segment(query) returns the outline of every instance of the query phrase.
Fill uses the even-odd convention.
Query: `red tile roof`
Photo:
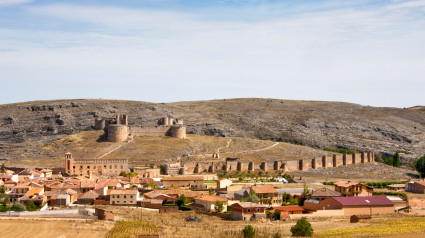
[[[227,199],[225,199],[220,197],[207,195],[202,195],[204,196],[196,197],[195,200],[198,200],[205,201],[214,202],[219,201],[223,202],[227,202]]]
[[[266,185],[262,186],[253,186],[251,187],[253,191],[257,194],[269,194],[273,193],[274,194],[278,194],[278,192],[273,186],[269,185]]]
[[[283,206],[273,207],[273,209],[280,211],[286,211],[284,212],[295,211],[303,211],[305,210],[301,207],[297,205],[294,205],[290,206]]]
[[[395,204],[391,201],[385,196],[360,196],[356,197],[331,197],[339,203],[345,206],[355,206],[376,205],[393,205]]]

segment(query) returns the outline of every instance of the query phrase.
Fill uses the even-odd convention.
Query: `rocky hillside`
[[[129,115],[129,125],[155,125],[157,120],[162,116],[169,115],[183,119],[187,127],[188,133],[204,135],[242,137],[246,137],[288,142],[301,144],[317,148],[343,148],[362,151],[371,150],[380,153],[386,153],[391,154],[398,150],[404,159],[417,158],[425,154],[425,112],[424,107],[416,107],[404,109],[392,108],[380,108],[347,103],[334,102],[300,101],[269,99],[240,99],[168,103],[153,103],[133,101],[105,100],[70,100],[42,101],[12,104],[0,105],[0,150],[5,151],[21,146],[23,142],[48,142],[85,130],[89,130],[93,127],[95,118],[112,117],[117,113]]]

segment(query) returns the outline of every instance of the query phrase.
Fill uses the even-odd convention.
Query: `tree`
[[[292,236],[302,237],[306,236],[310,237],[313,236],[313,229],[311,225],[306,219],[307,218],[301,218],[301,219],[297,221],[297,224],[291,227],[291,230]]]
[[[288,202],[290,198],[290,194],[287,194],[286,192],[282,195],[282,199],[283,203],[284,203]]]
[[[243,232],[243,237],[246,238],[255,238],[255,231],[253,227],[250,225],[248,225],[244,227]]]
[[[3,162],[0,169],[0,173],[6,173],[6,169],[4,164]]]
[[[214,192],[210,187],[209,191],[209,195],[212,196],[214,195]]]
[[[187,199],[186,198],[183,194],[179,196],[176,201],[177,206],[179,206],[179,207],[186,204],[187,203]]]
[[[273,234],[273,238],[281,238],[282,237],[280,233],[279,232],[275,232],[277,233]]]
[[[29,211],[35,211],[37,210],[37,206],[34,204],[33,200],[31,200],[27,202],[26,206],[26,210]]]
[[[26,209],[24,205],[18,203],[14,204],[11,208],[11,210],[18,212],[25,211],[25,209]]]
[[[298,205],[299,203],[299,202],[298,198],[292,198],[289,200],[289,204],[292,205]]]
[[[224,207],[223,202],[219,201],[216,201],[216,202],[214,207],[217,212],[221,213],[223,211]]]
[[[396,167],[400,167],[400,157],[398,152],[396,152],[393,157],[393,166]]]
[[[420,174],[422,178],[425,178],[425,155],[424,155],[416,161],[415,167],[416,169]]]
[[[280,220],[280,215],[281,215],[280,211],[276,210],[272,215],[273,220]]]
[[[309,193],[310,192],[308,187],[306,183],[304,181],[304,189],[303,194],[306,198]]]

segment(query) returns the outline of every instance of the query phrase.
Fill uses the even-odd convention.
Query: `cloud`
[[[29,6],[25,8],[30,14],[59,25],[55,30],[31,28],[27,29],[16,29],[0,28],[0,49],[14,49],[0,51],[0,72],[12,82],[17,82],[21,85],[33,85],[35,81],[41,85],[49,85],[49,90],[84,97],[106,97],[101,94],[116,95],[115,98],[142,97],[137,99],[156,101],[172,101],[206,99],[225,97],[267,97],[351,101],[365,104],[394,105],[404,106],[421,100],[415,91],[425,87],[421,74],[425,74],[423,63],[425,32],[422,19],[406,17],[406,12],[395,11],[384,6],[363,9],[349,8],[302,12],[288,16],[284,15],[262,16],[262,11],[238,9],[232,19],[214,17],[217,9],[198,11],[135,9],[120,7],[91,6],[54,4],[55,5]],[[386,99],[388,92],[379,92],[380,85],[385,85],[387,89],[393,87],[401,90],[392,98]],[[400,82],[407,82],[415,87],[401,86]],[[59,82],[68,82],[73,87],[65,87]],[[96,87],[96,90],[85,90],[86,87]],[[257,15],[253,18],[248,14],[253,12]]]
[[[27,3],[33,2],[35,0],[0,0],[0,7],[4,6],[17,5]]]

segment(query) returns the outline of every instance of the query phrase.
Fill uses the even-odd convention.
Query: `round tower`
[[[113,124],[108,126],[108,133],[107,140],[110,142],[122,142],[126,140],[128,136],[128,126],[124,125],[119,125]]]
[[[95,119],[95,124],[94,129],[97,130],[104,130],[106,126],[106,124],[105,119]]]
[[[184,126],[172,126],[170,129],[170,136],[173,137],[181,139],[185,139],[186,137],[186,127]]]

